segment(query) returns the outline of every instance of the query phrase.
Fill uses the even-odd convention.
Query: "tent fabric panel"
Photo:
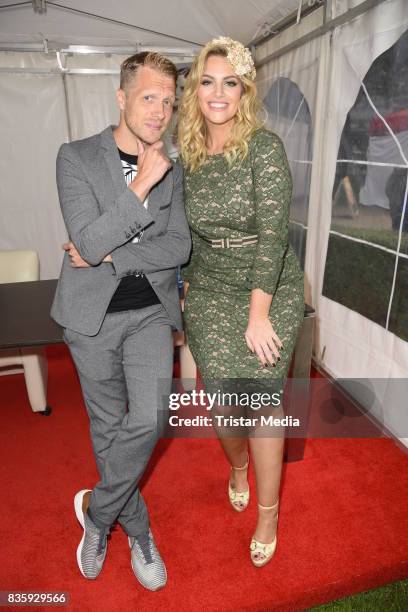
[[[118,76],[101,75],[94,76],[80,75],[67,75],[66,78],[70,124],[71,139],[76,140],[90,136],[101,131],[109,125],[115,125],[118,123],[119,113],[115,97],[115,92],[119,84],[119,80]]]
[[[408,378],[408,343],[369,319],[321,295],[331,225],[332,195],[338,151],[342,132],[347,115],[354,103],[365,75],[375,59],[398,40],[408,26],[408,4],[400,0],[386,2],[318,39],[314,39],[274,60],[260,70],[260,88],[265,74],[284,74],[282,67],[291,63],[294,53],[300,53],[292,78],[301,88],[302,73],[299,67],[309,61],[312,45],[317,49],[316,55],[319,59],[318,78],[310,80],[303,91],[311,109],[314,123],[313,158],[308,220],[308,235],[305,266],[306,282],[306,298],[317,311],[317,329],[314,351],[315,358],[333,377],[390,378]],[[296,39],[296,28],[292,27],[270,41],[258,55],[265,57]],[[404,442],[406,436],[400,427],[400,413],[392,414],[388,402],[389,398],[385,395],[377,399],[388,420],[388,424]],[[309,17],[317,18],[317,11]]]
[[[70,44],[95,45],[133,45],[173,47],[180,44],[201,45],[211,39],[222,35],[229,36],[247,44],[260,34],[271,29],[274,24],[297,9],[299,0],[234,0],[231,11],[231,3],[220,0],[173,0],[169,2],[154,0],[143,4],[129,0],[113,3],[107,0],[65,0],[64,5],[125,23],[136,25],[148,31],[144,31],[82,14],[77,14],[49,5],[45,14],[34,14],[30,5],[2,10],[0,22],[0,42],[18,42],[41,41],[40,31],[48,40]],[[11,3],[6,0],[0,0],[0,7]],[[164,34],[158,36],[154,31]]]
[[[40,255],[40,270],[42,279],[54,278],[59,275],[63,252],[61,246],[66,239],[66,233],[59,206],[55,180],[55,160],[59,145],[67,139],[67,128],[65,110],[65,100],[61,76],[19,74],[1,74],[2,100],[0,107],[0,139],[3,144],[0,160],[0,173],[7,179],[0,182],[0,225],[2,229],[0,237],[0,249],[35,249]]]
[[[351,24],[347,24],[335,31],[333,39],[333,69],[331,74],[329,110],[328,115],[335,118],[336,134],[331,130],[331,139],[333,146],[328,147],[326,158],[333,156],[338,146],[339,136],[343,128],[346,117],[357,96],[366,73],[376,58],[394,44],[402,35],[408,24],[408,6],[402,2],[396,1],[371,10],[366,18],[360,17]],[[325,174],[326,201],[330,201],[329,196],[331,177]],[[323,258],[325,261],[327,253],[325,249]],[[324,221],[329,221],[326,215]]]
[[[383,327],[372,322],[365,317],[329,299],[322,297],[319,306],[319,324],[316,339],[316,354],[320,356],[325,369],[333,378],[357,381],[364,387],[370,389],[370,394],[366,393],[355,399],[375,418],[386,426],[403,444],[408,446],[407,434],[408,430],[406,404],[406,385],[407,375],[406,342],[390,332],[384,332]],[[350,360],[354,364],[350,369]]]

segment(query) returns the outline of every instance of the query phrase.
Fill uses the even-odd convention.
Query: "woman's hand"
[[[180,300],[180,304],[182,312],[184,312],[185,299],[186,299],[187,294],[189,286],[189,282],[188,281],[184,281],[183,293],[183,297]]]
[[[278,348],[282,348],[282,343],[275,332],[271,323],[268,317],[261,316],[259,317],[250,317],[245,335],[245,339],[248,347],[253,353],[255,352],[259,360],[263,366],[270,364],[275,365],[277,359],[280,359]]]

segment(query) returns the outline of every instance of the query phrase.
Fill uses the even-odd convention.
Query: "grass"
[[[359,313],[378,324],[385,327],[387,315],[388,304],[392,286],[395,262],[395,255],[380,250],[370,246],[353,242],[332,234],[329,239],[323,287],[323,295]],[[408,259],[399,259],[395,288],[389,323],[389,331],[397,335],[408,342]]]
[[[393,583],[391,583],[380,588],[371,590],[338,600],[329,603],[321,606],[311,608],[308,612],[335,612],[339,611],[344,612],[407,612],[408,608],[408,580],[403,580]]]
[[[396,250],[398,241],[398,232],[394,230],[375,229],[363,228],[355,228],[336,223],[333,222],[330,229],[353,237],[359,238],[378,245],[395,250]],[[408,253],[408,236],[405,231],[402,235],[400,251],[404,253]]]

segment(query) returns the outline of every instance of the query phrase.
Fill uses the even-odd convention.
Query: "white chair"
[[[0,376],[15,373],[24,373],[27,391],[32,410],[46,415],[50,413],[46,400],[48,369],[44,349],[36,347],[0,350]],[[0,251],[0,284],[9,283],[33,281],[39,280],[39,259],[36,251],[22,250]]]

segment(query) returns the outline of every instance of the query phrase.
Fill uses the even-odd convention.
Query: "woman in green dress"
[[[294,251],[288,242],[288,224],[292,187],[291,174],[282,141],[276,134],[265,129],[259,117],[260,104],[256,93],[254,64],[249,51],[241,43],[222,37],[207,44],[197,57],[187,79],[180,109],[179,130],[179,147],[185,174],[185,205],[193,240],[193,249],[189,264],[182,270],[186,294],[184,313],[188,343],[205,384],[225,381],[229,390],[231,381],[249,381],[261,390],[282,388],[287,376],[297,335],[303,319],[304,305],[303,274]],[[275,428],[274,435],[258,434],[256,425],[248,438],[232,434],[232,426],[224,436],[220,426],[217,431],[226,456],[231,466],[228,493],[232,507],[241,513],[247,507],[249,499],[247,472],[250,451],[255,472],[258,503],[258,522],[249,548],[252,561],[258,567],[268,562],[275,552],[279,493],[285,428]]]

